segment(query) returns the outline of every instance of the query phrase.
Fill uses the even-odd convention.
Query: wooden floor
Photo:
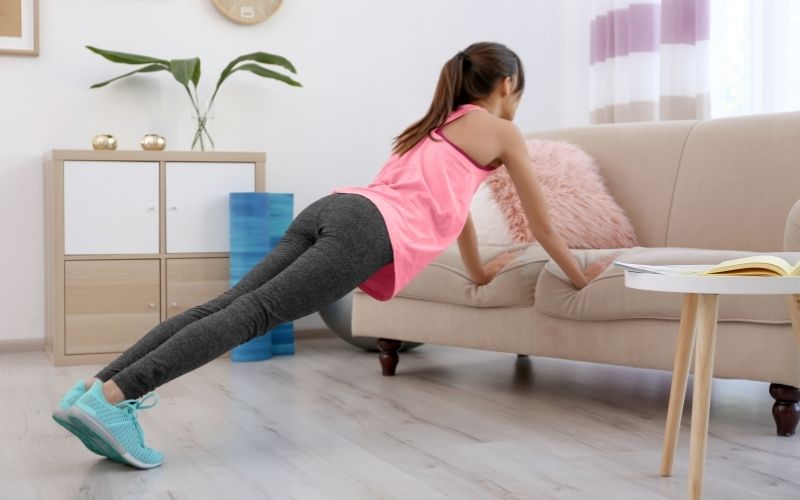
[[[0,499],[200,499],[299,498],[303,499],[444,498],[615,499],[686,498],[691,382],[673,477],[660,478],[658,472],[670,380],[670,373],[562,361],[426,345],[402,355],[396,378],[379,376],[377,355],[360,351],[334,338],[299,339],[295,356],[254,363],[233,363],[223,357],[158,389],[160,405],[139,413],[148,443],[165,454],[165,465],[143,472],[95,456],[50,418],[53,406],[76,379],[93,374],[99,366],[53,367],[41,352],[0,354],[0,392],[4,399],[0,416]],[[775,435],[766,383],[714,380],[705,489],[706,499],[800,499],[800,438],[780,438]]]

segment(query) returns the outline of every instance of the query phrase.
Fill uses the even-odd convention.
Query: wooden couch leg
[[[775,401],[772,410],[773,416],[777,426],[777,434],[780,436],[793,436],[800,419],[800,389],[787,385],[772,383],[769,388],[769,392]]]
[[[399,359],[398,352],[402,345],[402,342],[398,340],[384,339],[380,338],[377,342],[377,346],[380,351],[379,359],[382,369],[382,376],[394,376]]]

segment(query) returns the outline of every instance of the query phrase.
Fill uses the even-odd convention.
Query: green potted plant
[[[197,126],[192,143],[192,149],[206,150],[207,144],[213,150],[214,143],[207,129],[206,124],[216,96],[223,82],[235,72],[246,71],[262,77],[280,81],[292,86],[301,87],[300,83],[289,76],[271,69],[265,66],[278,66],[296,75],[296,69],[289,60],[281,56],[264,52],[256,52],[240,56],[231,61],[223,70],[220,75],[213,93],[205,108],[201,108],[197,90],[201,74],[201,63],[199,58],[179,59],[169,60],[127,53],[105,50],[90,46],[85,46],[91,51],[113,62],[139,66],[137,69],[103,82],[94,84],[90,88],[98,88],[120,79],[139,73],[149,73],[167,70],[183,86],[188,94],[197,117]]]

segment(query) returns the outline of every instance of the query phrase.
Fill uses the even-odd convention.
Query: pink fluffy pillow
[[[618,206],[607,190],[598,167],[590,156],[578,147],[565,141],[539,140],[527,140],[528,151],[544,194],[553,229],[564,238],[568,246],[576,249],[599,248],[626,248],[639,245],[632,225],[622,208]],[[512,238],[516,243],[535,242],[515,188],[505,167],[501,167],[486,179],[490,190],[506,220]]]

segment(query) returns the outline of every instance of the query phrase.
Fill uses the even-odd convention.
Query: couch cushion
[[[492,197],[488,184],[484,181],[479,187],[472,199],[470,211],[476,232],[477,238],[481,245],[492,246],[506,246],[514,244],[510,233],[506,225],[504,217],[498,205]]]
[[[477,286],[470,278],[462,262],[457,244],[453,244],[409,283],[398,295],[409,298],[478,307],[524,306],[533,304],[535,288],[539,273],[550,258],[540,245],[526,243],[506,246],[493,246],[483,245],[479,247],[481,257],[485,263],[503,252],[522,249],[524,253],[520,254],[487,285]]]
[[[585,288],[581,290],[575,289],[559,267],[552,261],[547,264],[538,281],[535,293],[535,305],[537,310],[555,317],[584,321],[615,320],[634,318],[680,319],[682,294],[631,289],[624,286],[624,271],[616,266],[611,265]],[[721,295],[719,301],[718,321],[738,321],[777,324],[785,324],[790,322],[784,295]],[[715,264],[726,260],[764,253],[729,250],[715,250],[675,247],[656,248],[636,247],[629,249],[620,249],[621,254],[615,259],[633,263],[650,264]],[[583,267],[607,255],[608,251],[584,250],[574,252]],[[792,263],[800,261],[800,252],[768,252],[772,255],[780,256]]]
[[[530,139],[526,141],[530,160],[530,164],[538,180],[553,230],[561,236],[569,247],[574,249],[625,248],[639,246],[633,227],[625,212],[616,202],[608,191],[598,166],[592,158],[577,146],[566,141]],[[534,242],[535,238],[513,181],[505,167],[501,167],[485,180],[502,212],[515,243]]]

